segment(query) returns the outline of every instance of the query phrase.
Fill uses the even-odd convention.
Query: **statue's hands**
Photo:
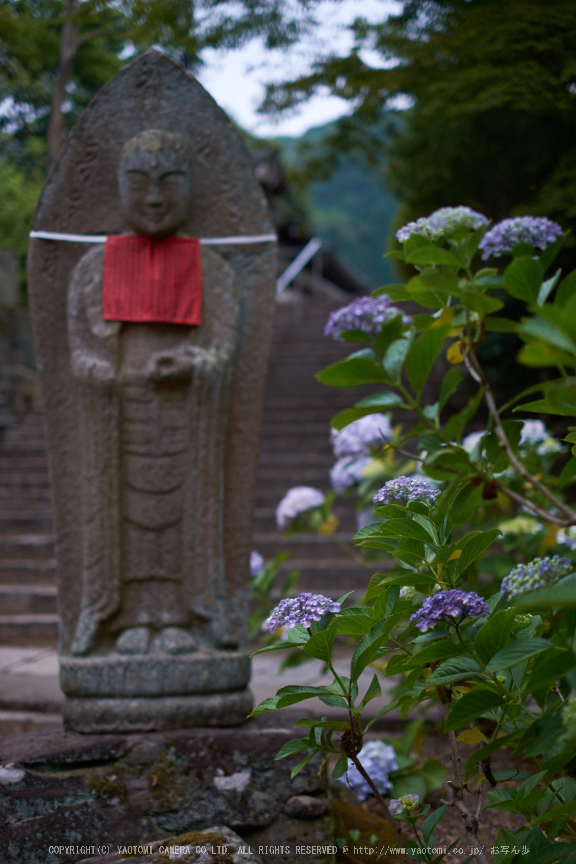
[[[189,380],[193,371],[193,365],[190,359],[181,351],[166,351],[155,352],[149,359],[146,370],[146,377],[151,381],[168,383]]]
[[[185,348],[174,351],[162,351],[154,353],[151,357],[147,365],[146,375],[149,380],[157,382],[175,383],[188,380],[192,377],[194,370],[209,372],[219,369],[227,359],[219,350],[211,348],[206,349],[195,346],[186,346]]]
[[[86,382],[99,385],[103,387],[111,386],[116,381],[116,374],[114,368],[110,362],[81,351],[75,351],[72,356],[72,369],[74,376]]]

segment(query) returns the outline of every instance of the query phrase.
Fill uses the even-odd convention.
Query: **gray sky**
[[[274,119],[257,114],[257,108],[264,95],[266,83],[296,76],[307,71],[317,52],[347,54],[352,42],[345,26],[360,15],[371,21],[378,21],[401,7],[397,0],[344,0],[338,3],[331,0],[322,0],[317,11],[317,19],[320,23],[301,43],[287,51],[267,51],[260,41],[254,40],[241,49],[227,52],[207,51],[202,55],[206,64],[199,75],[200,81],[225,111],[240,125],[252,133],[264,137],[273,137],[281,135],[298,136],[311,127],[323,125],[347,112],[348,106],[344,100],[328,95],[319,95],[301,107],[279,119]],[[374,66],[382,65],[382,60],[375,52],[367,51],[362,54],[364,61]]]

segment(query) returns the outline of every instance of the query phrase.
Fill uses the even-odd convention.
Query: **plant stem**
[[[490,386],[479,363],[473,348],[469,347],[469,352],[464,354],[464,363],[470,375],[484,390],[484,395],[487,406],[492,416],[498,440],[510,463],[517,473],[526,480],[546,498],[550,501],[552,505],[563,513],[567,520],[566,524],[572,525],[576,523],[576,514],[570,507],[560,500],[545,486],[538,481],[525,467],[514,451],[509,442],[501,420],[497,404]],[[546,520],[551,517],[546,512]]]

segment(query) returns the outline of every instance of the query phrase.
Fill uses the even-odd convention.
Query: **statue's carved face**
[[[170,235],[179,229],[187,217],[191,196],[191,180],[187,155],[180,141],[167,133],[142,133],[127,144],[123,151],[119,172],[119,180],[121,199],[127,222],[138,233],[153,236]]]

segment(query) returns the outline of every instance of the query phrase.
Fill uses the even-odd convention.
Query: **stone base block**
[[[258,716],[239,729],[194,729],[132,734],[81,735],[74,733],[32,733],[0,738],[0,766],[5,766],[0,785],[0,859],[3,864],[76,864],[86,858],[110,864],[106,856],[114,853],[127,862],[137,857],[140,846],[224,825],[242,837],[247,863],[250,855],[260,864],[334,864],[334,831],[325,768],[319,777],[319,759],[315,759],[293,778],[289,775],[301,754],[274,761],[279,750],[298,731],[283,725],[280,717],[271,718],[278,724],[270,728]],[[230,862],[231,855],[219,855],[218,862]]]
[[[69,655],[60,655],[60,684],[63,692],[70,697],[99,697],[130,699],[137,697],[157,697],[210,694],[243,690],[248,684],[250,676],[250,659],[247,654],[236,651],[201,651],[190,654],[173,656],[163,655],[94,655],[86,657],[73,657]]]
[[[237,726],[245,722],[253,706],[253,697],[249,689],[234,692],[202,695],[149,698],[66,698],[64,705],[64,725],[67,730],[85,733],[125,733],[188,728]]]

